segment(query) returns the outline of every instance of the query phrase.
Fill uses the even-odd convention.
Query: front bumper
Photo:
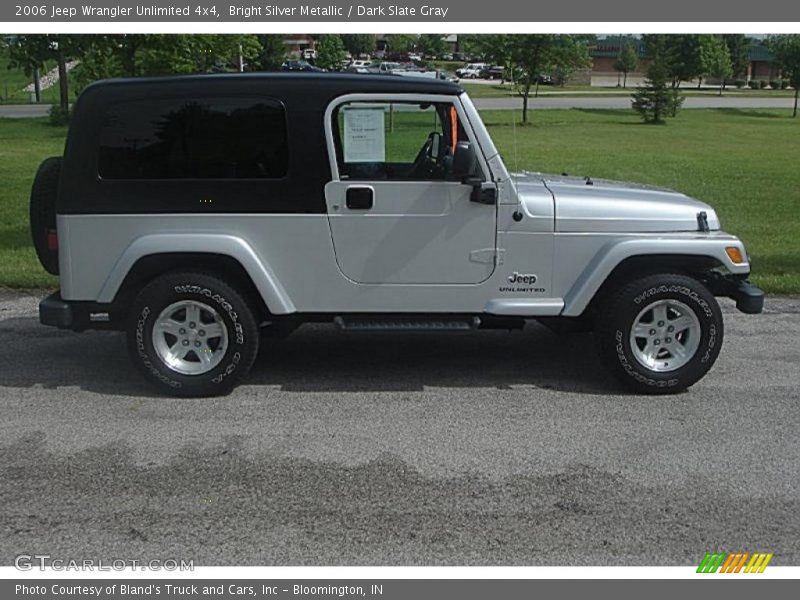
[[[752,285],[746,281],[739,281],[734,289],[732,293],[729,297],[733,298],[736,302],[736,306],[739,311],[748,314],[758,314],[763,311],[764,299],[764,292],[760,289]]]
[[[728,276],[720,276],[710,282],[710,287],[715,296],[724,296],[733,299],[736,303],[736,308],[740,311],[746,314],[758,314],[763,311],[764,299],[764,292],[751,284],[745,279]]]

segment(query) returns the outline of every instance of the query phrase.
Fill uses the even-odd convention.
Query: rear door
[[[496,206],[470,202],[471,187],[453,179],[451,173],[453,149],[457,141],[476,142],[455,98],[439,95],[429,100],[410,100],[405,97],[361,96],[340,102],[328,114],[329,149],[335,154],[334,177],[325,190],[330,227],[338,265],[343,275],[355,282],[367,284],[478,284],[489,278],[495,268]],[[481,159],[481,169],[485,178],[490,179],[488,168]]]

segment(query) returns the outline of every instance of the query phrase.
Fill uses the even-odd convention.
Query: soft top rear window
[[[285,109],[279,101],[271,98],[237,97],[162,98],[131,101],[115,104],[106,112],[99,137],[98,160],[98,175],[105,179],[275,179],[286,177],[288,165],[288,141]]]

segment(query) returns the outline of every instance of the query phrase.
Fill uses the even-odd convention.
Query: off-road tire
[[[635,392],[649,394],[669,394],[684,390],[698,381],[711,369],[719,354],[723,339],[723,319],[718,303],[709,290],[699,281],[691,277],[678,274],[655,274],[627,283],[617,292],[609,295],[597,315],[595,333],[600,356],[612,373],[624,384]],[[631,330],[638,315],[648,306],[660,300],[676,300],[689,308],[697,318],[700,328],[699,342],[693,356],[685,364],[674,370],[662,372],[649,369],[636,358],[631,347]]]
[[[250,304],[240,292],[223,280],[212,274],[191,271],[169,273],[155,279],[142,289],[133,302],[128,313],[127,333],[128,349],[133,362],[146,378],[162,392],[179,397],[205,397],[226,395],[247,375],[258,353],[260,339],[258,323]],[[213,309],[226,329],[227,335],[227,347],[217,365],[207,372],[199,374],[186,374],[175,371],[160,356],[154,341],[154,328],[159,316],[168,307],[184,301],[195,301]]]
[[[62,157],[51,157],[44,160],[40,165],[35,176],[31,190],[29,210],[30,225],[33,243],[37,256],[44,269],[52,275],[58,275],[59,271],[58,260],[58,251],[48,248],[48,237],[51,232],[56,232],[56,202],[62,162]]]

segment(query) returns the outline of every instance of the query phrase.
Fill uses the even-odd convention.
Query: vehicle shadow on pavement
[[[344,392],[420,391],[428,387],[511,389],[515,386],[602,395],[622,393],[620,387],[606,372],[596,354],[593,337],[588,334],[557,335],[542,326],[533,324],[520,331],[489,330],[465,333],[416,334],[412,333],[343,333],[328,325],[306,325],[284,340],[263,339],[261,351],[244,385],[279,386],[282,391],[297,392],[319,391]],[[95,393],[144,397],[158,397],[130,363],[123,333],[98,331],[76,333],[41,327],[35,318],[13,318],[0,321],[0,335],[6,340],[0,351],[0,361],[7,367],[0,374],[0,387],[76,387]]]
[[[251,384],[279,385],[284,391],[418,391],[427,387],[508,388],[520,386],[593,394],[619,393],[619,387],[607,374],[596,353],[593,338],[590,334],[557,335],[540,325],[530,324],[522,331],[489,330],[464,333],[342,333],[329,326],[305,325],[284,341],[266,340],[248,380]]]

